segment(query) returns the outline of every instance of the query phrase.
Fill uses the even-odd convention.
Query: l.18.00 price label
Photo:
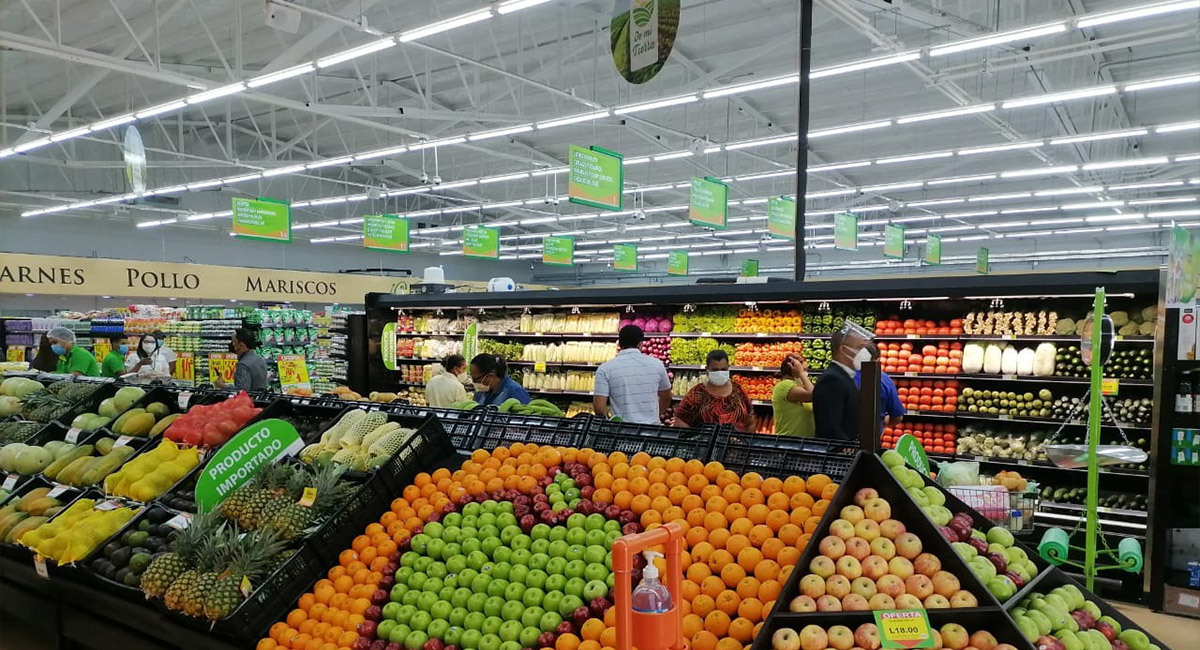
[[[930,648],[934,647],[934,640],[930,630],[930,623],[925,610],[887,610],[873,612],[875,620],[880,636],[881,647],[887,649],[899,649]]]

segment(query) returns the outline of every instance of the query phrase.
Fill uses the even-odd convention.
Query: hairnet
[[[76,335],[70,330],[63,327],[56,327],[49,330],[47,333],[48,338],[72,344],[76,343]]]

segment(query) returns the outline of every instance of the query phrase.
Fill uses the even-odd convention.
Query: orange
[[[749,547],[751,543],[750,539],[744,535],[738,534],[730,536],[725,545],[725,550],[729,552],[735,559],[741,551]]]
[[[579,650],[602,650],[602,646],[598,640],[583,640],[579,646]]]
[[[742,569],[748,573],[754,572],[757,565],[764,559],[761,551],[756,548],[750,547],[742,549],[736,556],[737,562]]]
[[[731,638],[741,643],[748,643],[754,636],[754,623],[750,620],[744,617],[740,617],[731,622],[728,633]]]
[[[713,496],[720,496],[722,491],[721,488],[713,484],[708,484],[698,494],[706,505]]]
[[[746,577],[746,571],[739,564],[733,563],[728,563],[720,571],[721,578],[729,588],[734,588],[742,579]]]
[[[629,490],[636,495],[645,495],[650,486],[650,481],[645,478],[635,478],[629,481]]]
[[[358,560],[359,556],[358,552],[352,549],[345,549],[339,555],[339,564],[344,567],[350,564],[350,563]]]
[[[720,594],[726,590],[726,586],[723,580],[719,577],[715,575],[704,579],[701,584],[701,593],[715,600]]]
[[[663,512],[672,505],[669,499],[664,495],[652,497],[651,508],[659,512]]]
[[[812,515],[811,510],[806,507],[798,507],[791,510],[789,517],[791,524],[802,527],[807,519]]]
[[[610,487],[614,479],[613,475],[606,472],[604,473],[596,473],[593,479],[593,486],[598,489]]]
[[[710,482],[715,482],[718,476],[724,471],[724,466],[719,462],[715,461],[711,461],[704,466],[703,473]]]
[[[757,597],[761,584],[755,577],[747,576],[738,583],[735,590],[739,597],[743,599]]]
[[[746,488],[741,495],[740,501],[742,505],[748,508],[754,505],[760,505],[765,504],[766,498],[762,491],[756,488]]]
[[[695,634],[691,639],[691,650],[717,650],[717,646],[719,641],[715,634],[705,629]],[[703,622],[707,625],[707,619]]]
[[[581,637],[586,640],[598,641],[605,627],[602,621],[598,619],[589,619],[581,626],[580,633]]]
[[[793,523],[789,523],[780,527],[777,532],[778,539],[785,544],[791,546],[795,545],[803,531],[799,526]]]
[[[295,609],[290,612],[286,618],[287,624],[293,628],[297,628],[309,618],[306,612],[300,609]]]
[[[630,465],[635,465],[646,466],[652,458],[647,452],[637,452],[630,460]]]
[[[814,503],[811,509],[814,516],[819,517],[823,515],[827,509],[831,501],[822,498]]]
[[[301,633],[292,639],[291,646],[294,650],[304,650],[311,639],[310,635],[303,633]]]
[[[651,502],[651,498],[644,494],[639,494],[631,500],[630,509],[636,514],[640,515],[650,509]]]
[[[743,491],[743,489],[739,484],[731,483],[724,486],[722,492],[722,497],[730,503],[739,501]]]
[[[671,487],[667,495],[673,505],[680,506],[686,498],[691,495],[691,492],[686,485],[676,485]]]
[[[783,491],[783,481],[774,477],[764,478],[759,487],[767,497]]]
[[[767,505],[759,504],[748,506],[747,511],[747,518],[754,524],[760,524],[765,523],[767,517],[771,509]],[[785,506],[786,504],[786,497],[785,499]]]
[[[800,549],[795,547],[786,547],[778,553],[777,561],[781,567],[789,567],[794,566],[800,555]]]
[[[748,535],[754,524],[749,518],[743,517],[732,521],[729,526],[729,531],[735,535]]]
[[[697,597],[701,595],[699,583],[691,580],[684,580],[681,586],[682,594],[685,602],[689,604]]]
[[[824,487],[832,482],[830,478],[823,474],[815,474],[807,479],[806,484],[806,491],[815,498],[819,498]]]
[[[714,482],[723,489],[727,486],[733,484],[740,484],[740,478],[736,473],[730,470],[722,470],[717,476]]]
[[[764,541],[761,547],[764,557],[773,560],[777,557],[778,553],[786,544],[781,540],[777,538],[771,538]]]
[[[701,543],[694,545],[691,550],[691,555],[693,562],[707,563],[712,553],[716,550],[712,544],[707,542],[701,542]]]
[[[692,600],[691,605],[692,613],[702,618],[715,609],[716,606],[714,597],[703,593]]]
[[[338,594],[347,594],[350,588],[354,586],[355,582],[354,578],[348,575],[343,575],[334,580],[334,587]]]
[[[663,520],[662,514],[656,510],[650,509],[643,512],[640,519],[641,524],[646,528],[652,524],[661,524]]]
[[[691,639],[694,635],[703,630],[703,617],[694,613],[683,617],[682,625],[683,635],[685,639]],[[260,648],[256,650],[261,650],[261,646]]]
[[[764,524],[760,524],[753,527],[750,532],[749,537],[753,545],[760,547],[769,539],[774,536],[772,529],[768,526]]]
[[[790,524],[790,518],[789,513],[783,510],[774,510],[769,514],[766,522],[772,531],[778,531],[785,525]]]
[[[814,498],[806,492],[799,492],[791,497],[789,507],[793,509],[798,508],[812,508],[815,502]]]
[[[729,615],[719,609],[709,613],[705,618],[705,627],[707,631],[712,633],[718,637],[726,637],[731,620]]]
[[[688,477],[686,484],[686,486],[691,493],[699,494],[701,490],[709,484],[707,479],[701,474],[695,474]]]
[[[782,587],[780,582],[776,580],[767,580],[762,582],[759,590],[758,599],[764,602],[772,602],[777,599]]]
[[[839,486],[835,483],[828,483],[822,490],[821,494],[821,498],[827,500],[832,500],[836,494]]]
[[[650,472],[645,466],[631,466],[626,477],[631,480],[637,478],[646,478]]]
[[[707,539],[707,530],[702,526],[691,526],[688,531],[685,537],[686,541],[688,547],[694,547]]]
[[[734,560],[733,555],[726,550],[722,549],[717,549],[710,556],[707,563],[710,569],[715,575],[719,575],[722,570],[727,566],[733,564]]]
[[[270,638],[264,638],[259,641],[254,650],[275,650],[278,646],[274,640]]]
[[[731,535],[730,531],[724,528],[720,528],[715,530],[710,531],[707,538],[708,542],[713,546],[717,548],[724,548]]]
[[[307,611],[316,603],[315,596],[311,593],[306,593],[301,596],[298,602],[298,608]]]
[[[716,610],[731,616],[735,614],[741,600],[737,593],[731,590],[724,590],[715,600],[716,606]]]
[[[617,506],[623,509],[628,509],[632,503],[633,495],[628,490],[615,493],[613,503]]]
[[[724,514],[720,512],[715,512],[711,511],[705,516],[703,524],[710,532],[719,529],[723,529],[727,528],[727,520]],[[623,508],[628,506],[620,506]]]
[[[742,518],[746,518],[747,510],[745,506],[740,503],[732,503],[725,509],[724,514],[728,521],[733,521]]]
[[[666,483],[668,472],[664,469],[651,469],[647,476],[648,480],[653,484]]]
[[[723,513],[730,503],[719,495],[711,497],[705,501],[705,508],[710,512],[716,512]]]
[[[763,559],[755,565],[753,572],[756,578],[762,581],[767,581],[777,578],[780,570],[780,566],[776,561]]]
[[[618,479],[627,477],[630,469],[629,465],[623,462],[618,462],[612,465],[611,473],[613,477]]]
[[[663,521],[666,522],[670,522],[680,520],[684,520],[684,510],[678,506],[673,505],[667,507],[662,511]]]

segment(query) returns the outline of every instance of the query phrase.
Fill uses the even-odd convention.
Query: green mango
[[[1055,635],[1064,645],[1065,650],[1086,650],[1084,641],[1083,641],[1073,632],[1066,630],[1059,630]]]
[[[1027,615],[1014,615],[1013,618],[1022,634],[1031,643],[1041,636],[1040,629],[1038,625],[1032,618]]]
[[[1027,611],[1026,615],[1030,620],[1034,622],[1037,627],[1039,632],[1039,636],[1049,634],[1054,627],[1053,622],[1047,615],[1038,609],[1034,608]]]

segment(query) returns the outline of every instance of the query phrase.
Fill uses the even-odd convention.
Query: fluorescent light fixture
[[[975,196],[968,198],[968,202],[982,202],[1008,200],[1023,198],[1028,198],[1033,195],[1029,192],[1016,192],[1014,193],[998,194]]]
[[[228,185],[234,184],[249,180],[257,179],[262,177],[262,172],[255,172],[239,176],[222,179],[222,183]]]
[[[1121,207],[1125,205],[1125,201],[1095,201],[1097,202],[1076,203],[1060,205],[1060,209],[1065,210],[1092,209],[1097,209]]]
[[[1099,215],[1086,217],[1086,221],[1089,223],[1100,223],[1133,220],[1138,220],[1142,218],[1142,214],[1117,214],[1113,215]]]
[[[1034,141],[1032,142],[1021,142],[997,145],[978,147],[966,148],[958,150],[958,155],[963,156],[992,153],[1015,150],[1020,150],[1034,148],[1038,148],[1044,145],[1044,141]]]
[[[1050,207],[1028,208],[1019,208],[1002,210],[1001,213],[1006,215],[1011,214],[1025,214],[1036,213],[1055,212],[1060,209],[1056,206],[1048,206]]]
[[[1161,134],[1164,133],[1169,133],[1187,130],[1193,130],[1200,129],[1200,121],[1190,121],[1188,122],[1184,122],[1171,124],[1160,126],[1155,129],[1155,133]]]
[[[1064,218],[1043,220],[1039,220],[1033,223],[1034,225],[1039,226],[1077,224],[1082,223],[1085,221],[1081,216],[1076,218]]]
[[[1000,33],[980,38],[966,40],[944,46],[931,48],[928,54],[932,57],[1005,44],[1024,39],[1028,39],[1065,32],[1068,28],[1067,23],[1065,21],[1050,24]]]
[[[942,216],[947,219],[962,218],[969,218],[983,216],[989,216],[999,214],[995,209],[990,211],[983,211],[967,212],[942,214]]]
[[[938,199],[913,202],[906,202],[905,207],[911,208],[962,203],[967,200],[963,198],[947,198],[945,199]]]
[[[483,132],[476,134],[469,134],[466,136],[468,141],[479,141],[512,135],[531,131],[535,128],[533,124],[524,124],[522,125]]]
[[[945,151],[941,152],[937,152],[916,154],[876,159],[876,164],[881,165],[919,161],[952,157],[955,153],[951,151]]]
[[[966,225],[961,226],[956,226],[944,227],[930,228],[926,231],[929,233],[935,233],[958,232],[975,230],[977,226]]]
[[[181,184],[179,185],[166,187],[155,190],[154,193],[158,195],[162,195],[175,193],[185,191],[187,188],[186,184]]]
[[[1146,189],[1152,189],[1166,187],[1178,187],[1184,185],[1184,181],[1164,181],[1139,183],[1116,185],[1109,185],[1108,190],[1123,190]]]
[[[1033,194],[1037,197],[1056,196],[1080,194],[1091,193],[1095,193],[1104,191],[1104,186],[1087,186],[1083,187],[1079,187],[1044,190],[1038,191]]]
[[[509,0],[499,4],[496,9],[498,13],[502,15],[515,12],[524,9],[544,4],[553,0]]]
[[[691,151],[678,151],[669,153],[653,155],[650,159],[656,162],[689,157],[693,155]]]
[[[623,166],[631,166],[643,164],[647,163],[651,160],[649,156],[641,156],[643,157],[632,158],[628,158],[623,160]]]
[[[924,181],[914,181],[910,182],[902,182],[861,187],[861,192],[882,192],[898,190],[919,188],[924,185]]]
[[[467,13],[403,32],[398,37],[399,42],[409,42],[485,20],[492,18],[492,10],[488,8]]]
[[[1156,230],[1163,226],[1159,224],[1138,224],[1136,225],[1114,226],[1105,228],[1106,231],[1124,231],[1147,230]]]
[[[795,170],[783,170],[781,171],[760,173],[743,176],[739,176],[735,179],[738,181],[748,181],[779,177],[792,175],[796,173]]]
[[[92,125],[92,131],[98,131],[130,123],[137,119],[135,115],[131,113],[103,120]]]
[[[1122,21],[1164,14],[1184,10],[1200,8],[1200,0],[1182,0],[1184,1],[1167,2],[1145,6],[1101,13],[1077,19],[1075,24],[1077,28],[1085,28]]]
[[[251,89],[261,87],[273,83],[305,74],[314,71],[316,66],[309,62],[281,70],[265,74],[252,78],[246,82],[246,86]]]
[[[1180,155],[1174,156],[1172,160],[1176,163],[1185,162],[1189,162],[1193,161],[1200,160],[1200,154],[1188,154],[1184,155]]]
[[[1170,161],[1166,156],[1161,157],[1145,158],[1108,161],[1084,164],[1083,170],[1088,171],[1113,169],[1129,167],[1166,164]]]
[[[988,228],[999,228],[1022,227],[1030,224],[1026,221],[1010,221],[1008,222],[1001,222],[982,224],[979,227]]]
[[[339,224],[339,220],[331,220],[329,221],[315,222],[308,225],[312,228],[322,228],[336,226]]]
[[[359,162],[386,157],[390,155],[397,155],[405,153],[409,151],[409,147],[404,145],[381,150],[377,150],[364,153],[353,156],[354,162]]]
[[[1174,210],[1154,212],[1147,213],[1146,216],[1150,218],[1166,218],[1189,217],[1200,217],[1200,209],[1196,210]]]
[[[1130,92],[1195,83],[1200,82],[1200,73],[1195,73],[1140,82],[1130,83],[1124,84],[1124,92]]]
[[[856,194],[859,190],[855,188],[849,188],[843,189],[825,191],[810,193],[806,194],[806,199],[814,199],[841,196],[852,194]]]
[[[334,158],[305,164],[306,169],[311,170],[353,162],[354,156],[341,156],[343,157]]]
[[[1060,145],[1120,138],[1143,136],[1148,133],[1148,129],[1131,129],[1128,130],[1096,134],[1066,137],[1054,139],[1050,140],[1050,145]]]
[[[529,178],[530,174],[527,172],[522,172],[506,175],[490,177],[478,180],[480,184],[490,184],[515,180],[521,180]]]
[[[62,132],[49,136],[50,142],[59,142],[59,141],[72,139],[89,133],[92,129],[90,126],[84,126],[71,130]]]
[[[1079,170],[1077,165],[1061,165],[1059,166],[1051,166],[1018,170],[1007,171],[1000,174],[1000,178],[1015,178],[1075,172]]]
[[[435,187],[435,189],[439,189],[446,190],[472,186],[477,184],[478,180],[473,179],[466,180],[443,184]]]
[[[856,162],[840,163],[834,163],[822,165],[812,166],[808,168],[808,172],[813,173],[824,171],[830,171],[842,169],[857,168],[873,165],[872,161],[854,161]]]
[[[394,37],[387,37],[316,60],[316,68],[324,68],[339,64],[347,61],[392,47],[397,44]]]
[[[886,66],[918,59],[920,55],[920,51],[912,51],[848,63],[820,69],[810,72],[810,79],[816,79]]]
[[[466,142],[466,136],[458,136],[413,144],[408,147],[409,151],[418,151],[431,148],[436,148],[442,146],[447,146]]]
[[[1177,197],[1167,198],[1140,199],[1127,201],[1127,205],[1131,206],[1146,205],[1176,204],[1183,203],[1190,203],[1198,201],[1197,197]]]
[[[1116,93],[1116,85],[1106,85],[1096,87],[1041,95],[1017,99],[1007,100],[1002,103],[1002,108],[1006,109],[1026,107],[1093,97],[1114,93]]]
[[[242,91],[246,89],[245,83],[241,82],[237,82],[232,84],[195,94],[187,97],[186,100],[187,104],[192,105],[199,104],[214,99],[234,94]]]
[[[725,145],[725,150],[730,151],[761,146],[768,146],[773,144],[786,143],[796,143],[798,140],[797,135],[792,134],[782,136],[734,143]]]
[[[870,204],[872,205],[856,206],[846,208],[842,211],[853,213],[871,212],[888,210],[890,208],[889,204]]]
[[[536,218],[521,220],[518,224],[523,226],[541,224],[554,222],[558,220],[557,217],[539,217],[541,218]]]
[[[190,191],[218,186],[224,183],[224,179],[212,179],[210,180],[192,183],[187,183],[187,189]]]
[[[799,82],[799,74],[791,74],[759,81],[733,85],[724,87],[707,90],[702,93],[703,99],[710,99],[775,87],[797,83]]]
[[[266,178],[280,175],[298,173],[304,171],[306,167],[303,163],[295,165],[272,169],[262,172],[261,176]]]
[[[828,136],[857,132],[887,127],[892,125],[892,120],[885,120],[855,124],[812,131],[808,132],[808,138],[813,139]]]
[[[540,130],[549,129],[561,126],[565,126],[573,124],[600,119],[610,116],[611,110],[605,110],[582,114],[569,117],[538,122],[536,127]]]
[[[960,116],[974,114],[991,111],[995,109],[995,104],[983,104],[985,105],[968,106],[959,108],[940,111],[903,117],[897,119],[897,124],[905,124]]]
[[[692,103],[700,100],[698,94],[691,94],[659,100],[634,104],[621,107],[614,109],[613,113],[617,115],[621,115]]]
[[[938,186],[962,183],[967,183],[988,180],[993,180],[997,178],[997,174],[985,174],[950,178],[942,179],[930,180],[925,183],[930,187]]]
[[[136,112],[135,115],[137,119],[143,119],[154,116],[173,111],[186,105],[186,102],[182,100],[177,100],[170,102],[164,103]]]

